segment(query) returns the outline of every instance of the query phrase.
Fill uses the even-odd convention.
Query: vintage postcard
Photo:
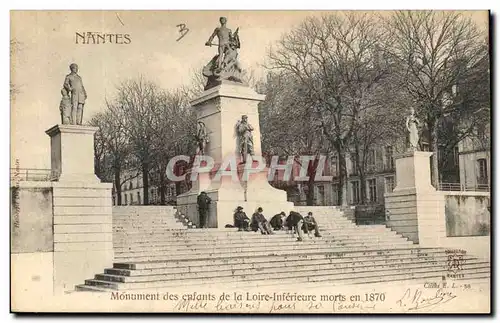
[[[491,313],[490,196],[491,175],[490,18],[489,11],[114,11],[17,11],[10,11],[11,98],[10,209],[11,312],[119,312],[316,314],[377,313]]]

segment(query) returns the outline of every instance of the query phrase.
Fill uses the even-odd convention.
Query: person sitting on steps
[[[294,211],[290,211],[289,215],[286,220],[288,228],[289,231],[290,229],[292,236],[293,234],[293,229],[298,235],[297,240],[299,241],[303,241],[302,230],[301,230],[304,220],[303,216],[299,213]]]
[[[253,231],[257,231],[258,230],[254,228],[258,228],[260,230],[261,234],[274,234],[270,225],[262,213],[263,211],[262,207],[259,207],[252,217],[252,225]]]
[[[243,207],[239,206],[238,206],[235,213],[234,214],[234,224],[238,229],[238,231],[249,231],[249,224],[250,220],[247,216],[245,212],[243,212]]]
[[[305,233],[310,237],[310,233],[313,229],[315,232],[315,237],[321,237],[321,234],[320,236],[318,225],[314,217],[312,212],[308,212],[308,214],[305,218],[304,216],[304,222],[302,228]]]
[[[284,222],[285,212],[282,211],[282,212],[273,216],[269,222],[272,228],[276,231],[282,230],[284,227]]]

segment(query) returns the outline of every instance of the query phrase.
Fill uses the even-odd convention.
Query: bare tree
[[[444,12],[428,11],[401,11],[386,19],[384,25],[391,36],[390,46],[391,58],[395,59],[401,67],[399,71],[400,81],[405,84],[408,92],[413,98],[416,105],[417,114],[424,122],[430,137],[430,150],[434,152],[432,160],[432,175],[434,187],[438,187],[439,177],[438,155],[439,141],[439,128],[444,118],[448,115],[471,115],[470,111],[465,114],[463,110],[477,109],[477,107],[463,104],[463,98],[453,91],[478,63],[482,59],[487,55],[487,49],[484,45],[484,34],[480,32],[472,20],[460,13],[449,11]],[[446,105],[447,97],[452,100]],[[455,119],[458,124],[462,121]]]
[[[147,80],[141,76],[135,79],[125,81],[119,86],[116,104],[116,110],[118,110],[119,121],[122,128],[130,145],[132,153],[139,169],[142,175],[143,187],[143,201],[145,205],[149,205],[149,184],[150,172],[154,164],[155,153],[154,146],[154,128],[157,116],[155,114],[160,103],[162,92],[157,85]]]
[[[89,125],[98,127],[99,129],[96,134],[95,139],[95,146],[96,174],[103,180],[114,182],[115,191],[117,195],[117,205],[121,205],[121,190],[124,183],[138,176],[138,172],[133,171],[130,158],[131,154],[130,146],[127,139],[122,120],[122,111],[114,106],[111,102],[106,102],[106,111],[97,114],[90,120]]]
[[[323,132],[332,149],[336,151],[339,158],[339,175],[341,191],[340,198],[341,202],[345,202],[347,175],[345,158],[352,141],[353,134],[356,130],[360,113],[367,106],[366,101],[381,79],[390,71],[389,67],[390,61],[384,58],[384,40],[386,32],[378,27],[377,20],[370,14],[341,13],[322,16],[321,18],[308,18],[298,27],[283,37],[276,48],[269,53],[270,68],[283,70],[295,76],[299,80],[303,96],[311,103],[311,109],[315,110]]]
[[[153,137],[155,161],[155,169],[159,173],[155,181],[159,188],[160,196],[160,202],[162,205],[166,204],[166,186],[169,180],[166,176],[167,166],[170,159],[178,155],[194,155],[196,143],[194,139],[196,132],[196,115],[188,102],[189,94],[188,90],[183,88],[163,92],[158,101],[158,105],[155,107],[153,129]],[[176,183],[176,192],[180,192],[179,183]]]
[[[274,155],[285,156],[293,156],[297,166],[302,167],[300,156],[304,155],[317,157],[309,165],[307,172],[309,180],[306,184],[306,205],[313,205],[314,199],[314,188],[316,171],[321,155],[328,156],[329,152],[328,145],[326,145],[321,126],[317,121],[316,112],[312,109],[304,96],[300,92],[300,84],[292,74],[283,73],[269,73],[265,89],[266,99],[259,107],[261,127],[263,154],[269,157]],[[292,179],[287,183],[274,183],[274,185],[279,184],[289,192],[297,190],[297,183],[293,181],[293,174]]]

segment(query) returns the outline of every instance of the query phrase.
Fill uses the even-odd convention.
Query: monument
[[[418,219],[422,212],[429,212],[434,205],[436,189],[431,185],[430,160],[432,152],[420,151],[418,147],[420,121],[416,118],[414,109],[410,107],[410,114],[407,116],[405,124],[409,135],[409,143],[406,151],[402,153],[394,155],[396,167],[396,185],[392,193],[385,193],[385,201],[387,225],[416,243],[419,243],[419,224]]]
[[[72,289],[83,280],[93,276],[96,271],[101,271],[112,264],[113,258],[112,231],[112,183],[101,183],[100,179],[95,175],[94,164],[94,135],[98,128],[82,125],[83,117],[83,109],[87,95],[76,64],[70,64],[71,73],[66,76],[64,81],[60,106],[62,124],[56,125],[46,131],[51,141],[51,182],[46,183],[52,195],[51,220],[53,224],[52,236],[53,244],[53,256],[52,260],[54,289],[55,293]]]
[[[82,79],[80,75],[78,75],[78,65],[73,62],[70,66],[71,73],[66,76],[64,81],[63,88],[61,91],[62,97],[60,106],[62,122],[64,124],[82,125],[83,109],[87,95],[85,88],[84,88]]]
[[[198,173],[193,183],[191,190],[177,197],[177,207],[180,212],[199,225],[199,216],[196,206],[196,199],[200,192],[205,191],[212,200],[207,220],[208,227],[222,228],[229,224],[233,224],[233,213],[237,206],[241,206],[249,213],[253,213],[258,207],[262,207],[266,215],[278,214],[282,211],[287,212],[293,208],[293,203],[287,201],[286,192],[272,187],[268,181],[268,173],[261,155],[261,149],[258,105],[265,97],[257,93],[241,80],[241,70],[237,51],[240,47],[239,28],[233,33],[226,25],[227,21],[226,17],[220,17],[221,26],[216,28],[205,45],[210,46],[214,37],[218,37],[218,52],[205,67],[202,73],[207,79],[205,91],[191,101],[192,108],[196,109],[199,126],[203,122],[205,132],[208,137],[198,149],[214,160],[214,165],[201,164],[210,170]],[[235,179],[235,169],[238,174]]]

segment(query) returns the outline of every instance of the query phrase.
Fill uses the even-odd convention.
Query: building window
[[[375,164],[376,153],[374,149],[370,149],[368,152],[367,159],[367,165],[372,167],[376,165]]]
[[[394,169],[393,149],[393,147],[391,146],[386,146],[385,150],[386,164],[386,169],[392,170],[393,169]]]
[[[352,204],[359,204],[360,198],[360,188],[359,181],[353,181],[351,182],[352,192]]]
[[[377,194],[376,179],[369,179],[367,182],[369,203],[370,202],[376,202],[377,200]]]
[[[393,192],[394,188],[394,177],[392,176],[388,176],[390,177],[385,177],[385,192],[388,193],[389,193]]]
[[[338,205],[339,203],[339,188],[338,184],[333,184],[332,188],[333,194],[333,199],[332,204],[334,205]]]
[[[358,165],[356,159],[354,155],[352,155],[350,159],[351,159],[352,168],[351,170],[351,174],[357,174],[358,170]]]
[[[133,202],[133,195],[134,194],[130,193],[130,203],[132,206]]]
[[[132,190],[133,189],[133,185],[131,180],[129,183],[129,190]]]
[[[139,206],[141,203],[141,196],[140,192],[137,192],[137,199]]]
[[[482,158],[477,160],[479,173],[478,183],[481,184],[487,184],[488,182],[487,166],[487,162],[486,159]]]
[[[127,194],[124,194],[124,205],[127,205],[128,203],[127,198]]]

